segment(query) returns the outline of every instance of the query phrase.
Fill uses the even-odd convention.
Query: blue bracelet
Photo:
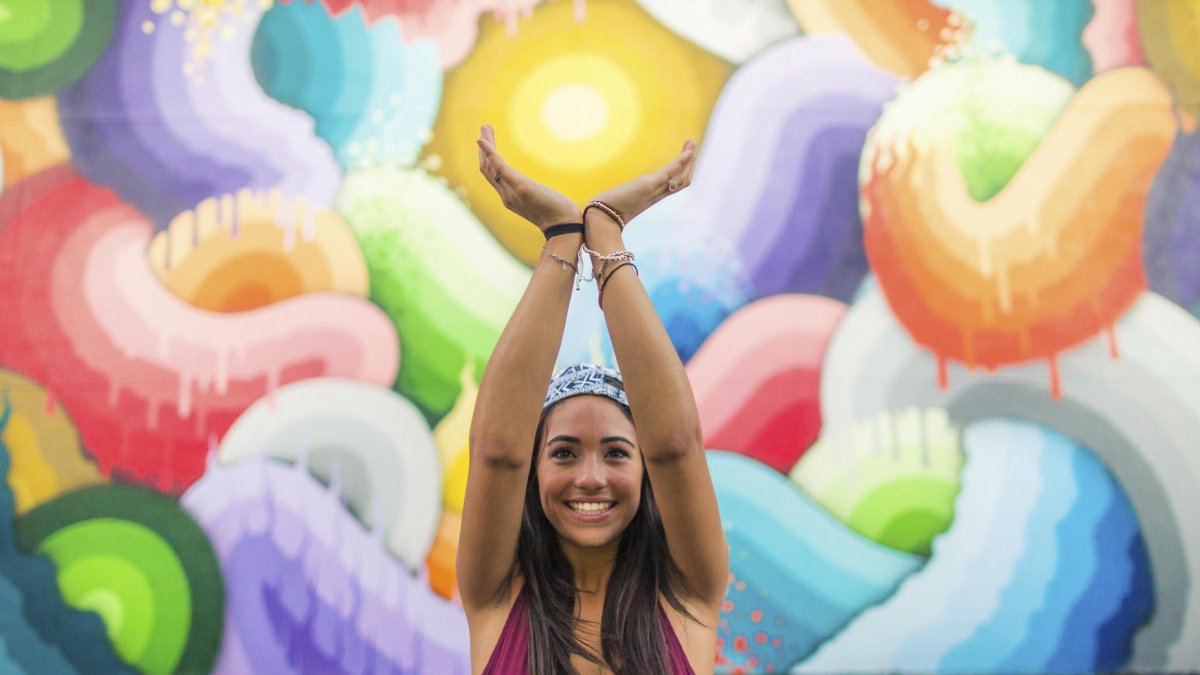
[[[555,236],[572,233],[584,233],[584,223],[564,223],[551,226],[544,230],[545,239],[548,240]]]

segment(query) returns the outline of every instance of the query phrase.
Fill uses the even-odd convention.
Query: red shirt
[[[522,587],[508,617],[492,654],[481,675],[528,675],[529,626],[526,587]],[[665,613],[660,604],[659,615],[668,650],[671,675],[696,675]]]

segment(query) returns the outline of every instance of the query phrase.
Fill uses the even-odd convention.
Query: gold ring
[[[674,180],[669,178],[667,182],[667,187],[668,191],[673,192],[677,190],[677,185]]]
[[[501,177],[500,173],[496,173],[493,178],[494,182],[498,182],[497,183],[501,182]]]

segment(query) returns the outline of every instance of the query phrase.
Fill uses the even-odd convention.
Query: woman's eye
[[[559,448],[551,451],[550,457],[558,459],[568,458],[572,456],[572,454],[570,450],[566,448]]]
[[[630,453],[626,450],[622,448],[613,448],[609,450],[609,456],[613,456],[622,458],[626,458],[630,457]]]

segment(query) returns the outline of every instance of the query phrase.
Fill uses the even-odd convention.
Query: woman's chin
[[[601,530],[596,528],[560,527],[557,529],[560,542],[582,549],[601,549],[618,543],[621,532],[609,529]]]

